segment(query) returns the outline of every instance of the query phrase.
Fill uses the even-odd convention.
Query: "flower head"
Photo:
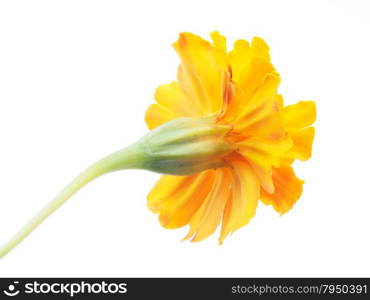
[[[303,181],[297,178],[291,165],[295,159],[306,160],[310,158],[315,129],[309,126],[315,121],[316,114],[314,101],[302,101],[294,105],[284,106],[283,99],[277,91],[281,79],[270,61],[269,48],[261,38],[254,38],[251,44],[243,40],[236,41],[233,49],[227,53],[225,38],[217,32],[211,33],[212,43],[190,33],[181,33],[174,47],[182,60],[178,70],[178,81],[159,86],[155,94],[156,103],[149,107],[146,114],[146,122],[149,128],[153,129],[172,120],[187,118],[189,127],[193,120],[207,119],[209,128],[230,128],[217,138],[219,145],[230,145],[229,148],[212,147],[212,138],[208,144],[195,143],[193,149],[205,147],[216,149],[217,155],[209,156],[209,164],[206,164],[208,157],[204,157],[197,167],[196,160],[192,159],[192,168],[184,172],[185,176],[179,176],[180,172],[163,172],[177,175],[164,175],[158,182],[148,196],[148,206],[154,212],[159,214],[160,223],[167,228],[177,228],[190,224],[190,230],[185,239],[190,238],[194,241],[201,241],[215,232],[221,223],[220,244],[227,235],[245,225],[254,217],[259,199],[266,204],[271,204],[276,211],[282,214],[290,210],[301,194]],[[220,143],[220,137],[224,143]]]

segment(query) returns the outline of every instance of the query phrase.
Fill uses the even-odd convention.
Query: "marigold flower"
[[[291,165],[296,159],[305,160],[310,158],[314,132],[312,125],[316,116],[315,104],[311,101],[302,101],[294,105],[284,106],[282,96],[276,92],[281,79],[270,61],[269,48],[261,38],[254,38],[251,44],[243,40],[236,41],[233,49],[227,53],[225,37],[214,31],[211,43],[191,33],[181,33],[174,46],[181,59],[178,75],[178,81],[159,86],[155,94],[156,103],[149,107],[146,114],[146,122],[151,131],[137,142],[98,161],[79,175],[34,217],[6,244],[0,250],[0,257],[4,256],[27,236],[52,213],[81,188],[94,179],[109,172],[134,168],[150,170],[164,174],[148,196],[148,207],[154,212],[159,214],[159,221],[165,228],[177,228],[190,224],[190,229],[185,239],[200,241],[213,234],[221,223],[219,242],[222,243],[226,236],[245,225],[254,217],[259,199],[282,214],[290,210],[301,194],[303,181],[297,178]]]
[[[146,114],[146,121],[149,128],[153,129],[171,120],[183,117],[197,117],[215,115],[214,126],[229,125],[231,129],[222,138],[233,146],[220,159],[220,168],[206,170],[197,174],[185,176],[163,176],[148,196],[148,206],[154,212],[159,214],[160,223],[167,228],[178,228],[190,223],[190,230],[185,239],[192,238],[192,241],[200,241],[213,234],[221,222],[220,244],[228,234],[247,224],[255,214],[258,200],[271,205],[281,214],[286,213],[301,196],[303,181],[297,178],[291,166],[295,159],[306,160],[311,156],[312,143],[314,136],[314,127],[309,127],[315,120],[315,104],[311,101],[302,101],[295,105],[284,106],[282,96],[276,92],[281,79],[270,61],[269,48],[261,38],[254,38],[251,44],[243,40],[237,40],[232,51],[227,52],[225,38],[215,31],[211,36],[213,44],[191,33],[182,33],[174,46],[182,61],[178,71],[178,81],[158,87],[155,96],[157,103],[150,106]]]

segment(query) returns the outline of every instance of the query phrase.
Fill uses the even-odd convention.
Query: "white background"
[[[202,243],[179,242],[188,229],[166,230],[160,226],[155,215],[146,208],[146,195],[160,175],[144,171],[128,170],[107,175],[93,182],[71,199],[10,254],[0,261],[0,276],[370,276],[369,242],[370,214],[369,178],[370,84],[369,1],[159,1],[0,1],[0,243],[5,242],[27,220],[77,174],[96,160],[135,141],[147,132],[143,117],[147,106],[153,102],[153,93],[157,85],[174,80],[179,60],[171,46],[180,31],[190,31],[207,38],[211,31],[218,30],[228,38],[230,48],[236,38],[250,39],[254,36],[261,36],[270,44],[273,62],[283,78],[280,90],[288,104],[301,100],[316,100],[318,111],[313,157],[309,162],[296,164],[296,173],[306,181],[303,195],[292,211],[282,217],[261,203],[252,222],[227,239],[222,247],[217,244],[217,234]]]

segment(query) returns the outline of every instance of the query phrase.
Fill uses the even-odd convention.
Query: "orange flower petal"
[[[274,185],[272,178],[272,167],[269,167],[265,168],[258,164],[252,161],[249,161],[249,162],[259,181],[261,186],[265,191],[269,193],[273,193],[275,188]]]
[[[160,85],[157,89],[154,96],[158,103],[159,104],[165,107],[169,110],[174,112],[184,117],[197,116],[201,116],[200,112],[197,108],[193,99],[186,98],[181,89],[178,82],[173,82],[169,84]]]
[[[221,63],[223,64],[226,57],[225,57],[227,49],[226,46],[226,38],[219,33],[220,32],[214,31],[216,32],[212,32],[210,35],[212,39],[214,46],[219,52],[217,52],[217,53],[222,60]]]
[[[166,228],[176,228],[181,227],[189,223],[190,219],[202,204],[209,193],[214,183],[215,175],[215,170],[208,170],[195,175],[185,176],[174,176],[168,175],[162,176],[148,196],[148,207],[154,212],[159,214],[159,220],[162,226]]]
[[[288,106],[284,108],[284,117],[287,130],[293,141],[293,145],[291,149],[287,152],[286,157],[289,158],[302,160],[306,160],[311,157],[312,147],[315,131],[313,127],[307,127],[315,121],[316,117],[316,107],[314,101],[301,101],[296,104]]]
[[[197,242],[203,240],[215,232],[221,221],[226,202],[230,198],[231,192],[230,186],[232,177],[230,169],[217,169],[214,183],[212,188],[203,203],[197,211],[191,218],[190,223],[190,230],[184,240],[192,237],[192,242]]]
[[[258,87],[251,98],[245,104],[235,123],[235,130],[241,132],[245,135],[250,136],[257,136],[270,141],[276,141],[282,138],[285,132],[284,124],[284,120],[280,105],[281,98],[277,93],[277,88],[280,82],[280,76],[276,73],[269,73]]]
[[[233,100],[229,106],[226,118],[235,115],[237,115],[249,100],[268,74],[274,71],[272,64],[270,63],[269,48],[263,40],[259,38],[254,38],[250,47],[248,42],[241,40],[236,41],[234,45],[234,49],[230,52],[228,56],[232,72],[232,80],[238,88],[236,90]]]
[[[302,161],[308,160],[311,156],[312,152],[312,147],[315,131],[314,127],[310,127],[296,130],[292,130],[289,132],[293,142],[293,145],[291,149],[287,152],[285,156],[289,158],[296,158]]]
[[[172,111],[161,105],[155,104],[151,104],[153,105],[150,105],[146,112],[145,116],[145,120],[148,127],[151,130],[169,121],[177,118],[182,117],[182,116],[177,113]]]
[[[286,124],[287,128],[303,128],[312,125],[316,118],[316,106],[314,101],[301,101],[296,104],[288,106],[284,108],[284,117]]]
[[[186,98],[182,91],[177,82],[171,82],[173,83],[161,85],[157,88],[154,96],[158,104],[154,104],[148,108],[146,115],[146,121],[149,129],[153,129],[158,126],[173,119],[181,117],[200,116],[201,114],[197,107],[196,103],[191,99]]]
[[[230,197],[226,204],[221,231],[219,239],[219,242],[222,243],[226,236],[231,232],[235,231],[249,222],[255,215],[258,202],[260,186],[257,178],[250,166],[242,157],[234,159],[234,157],[230,162],[232,166],[233,181],[231,186],[232,192],[232,197]]]
[[[207,41],[202,39],[198,36],[190,33],[181,33],[178,40],[174,46],[182,61],[178,74],[178,78],[181,88],[186,96],[190,99],[196,99],[200,109],[205,114],[216,112],[221,110],[223,104],[225,85],[225,73],[227,73],[226,53],[223,53],[222,38],[218,33],[213,34],[216,46],[214,46]]]
[[[280,166],[281,157],[282,158],[286,151],[292,147],[292,140],[287,136],[279,142],[265,142],[265,141],[255,137],[250,138],[238,143],[239,152],[243,155],[244,158],[248,160],[256,174],[259,178],[261,185],[265,190],[271,193],[274,191],[274,186],[273,186],[271,177],[272,173],[272,167],[276,167]]]
[[[242,155],[247,159],[255,162],[263,167],[267,167],[271,166],[278,167],[280,163],[281,156],[292,146],[292,142],[288,135],[286,137],[278,142],[267,142],[256,137],[249,138],[242,141],[238,143],[239,150]]]
[[[290,166],[281,166],[281,167],[273,169],[273,173],[272,177],[274,182],[275,188],[274,193],[270,194],[262,190],[261,193],[261,200],[267,205],[272,205],[277,212],[283,214],[290,210],[295,203],[300,197],[302,192],[302,188],[304,181],[297,178],[292,167]]]

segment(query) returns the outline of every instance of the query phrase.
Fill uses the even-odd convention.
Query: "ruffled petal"
[[[191,242],[197,242],[203,240],[215,232],[221,221],[226,202],[228,201],[231,195],[231,188],[230,188],[232,177],[230,169],[217,169],[215,179],[212,188],[200,207],[195,214],[191,217],[190,224],[190,231],[184,239],[192,238]]]
[[[264,79],[255,91],[252,97],[246,102],[234,124],[235,130],[247,136],[256,136],[269,141],[276,141],[284,137],[285,133],[284,120],[281,105],[280,107],[281,98],[277,93],[277,88],[280,82],[280,76],[276,73],[269,73]]]
[[[219,241],[221,244],[228,234],[235,231],[249,222],[255,215],[258,202],[260,188],[258,179],[249,164],[242,157],[238,157],[229,161],[231,165],[232,177],[231,191],[232,195],[227,202],[225,208]]]
[[[210,34],[214,46],[217,50],[216,54],[216,58],[220,59],[220,65],[224,65],[225,63],[227,47],[226,46],[226,38],[217,31],[215,31]]]
[[[192,99],[189,99],[184,95],[177,82],[171,82],[173,83],[161,85],[156,89],[155,96],[157,103],[150,106],[147,111],[145,120],[149,129],[153,129],[158,126],[173,119],[181,117],[192,117],[201,116],[201,112],[197,108],[197,107]]]
[[[272,173],[272,167],[279,167],[281,159],[288,149],[292,148],[292,140],[287,134],[285,138],[278,142],[266,142],[258,138],[254,137],[244,140],[238,143],[239,153],[243,155],[244,158],[248,160],[253,169],[260,181],[261,186],[268,192],[271,193],[274,191],[274,186],[273,186],[271,177]]]
[[[288,158],[298,159],[302,161],[308,160],[311,156],[312,152],[312,146],[315,133],[315,131],[314,127],[307,127],[307,128],[295,130],[290,130],[289,133],[293,142],[293,145],[285,155]]]
[[[316,118],[316,109],[315,102],[311,101],[301,101],[296,104],[288,106],[284,108],[284,116],[286,128],[288,133],[292,137],[293,143],[292,147],[286,154],[286,158],[297,159],[304,161],[311,157],[312,149],[312,145],[314,137],[315,131],[313,127],[306,127],[313,124]]]
[[[199,108],[203,114],[207,114],[220,111],[223,106],[225,86],[228,72],[226,56],[224,49],[224,45],[223,37],[217,33],[213,33],[214,45],[196,35],[189,33],[181,33],[178,40],[174,46],[182,61],[182,63],[179,68],[178,77],[179,83],[185,95],[190,99],[195,99]]]
[[[266,43],[261,38],[254,37],[250,46],[247,41],[241,40],[235,41],[234,48],[228,55],[229,61],[232,71],[232,81],[235,83],[236,87],[232,101],[228,107],[228,111],[224,118],[228,119],[237,116],[245,105],[250,99],[256,90],[261,84],[269,73],[274,72],[274,67],[270,62],[269,49]]]
[[[275,186],[274,188],[274,183],[272,179],[272,167],[263,167],[260,165],[252,161],[249,161],[249,165],[250,164],[258,179],[261,186],[266,192],[270,193],[274,192]]]
[[[281,214],[283,214],[289,211],[302,194],[302,188],[304,181],[297,178],[292,167],[290,166],[281,166],[281,167],[273,169],[272,176],[274,183],[275,187],[275,191],[271,194],[261,190],[261,200],[267,205],[272,205],[275,210]]]
[[[161,105],[155,104],[151,104],[148,108],[145,115],[145,121],[149,129],[151,130],[171,120],[181,117],[178,113],[172,111]]]
[[[154,96],[158,104],[164,106],[169,110],[174,112],[184,117],[194,117],[202,115],[197,108],[193,100],[186,98],[179,85],[178,82],[171,82],[173,83],[161,85],[157,88]]]
[[[284,117],[287,128],[296,128],[294,129],[304,128],[313,124],[316,118],[316,106],[314,101],[301,101],[296,104],[287,106],[284,109]]]
[[[166,228],[179,228],[189,223],[190,219],[202,204],[211,190],[215,179],[215,170],[208,170],[197,174],[186,176],[176,176],[168,175],[162,176],[150,193],[147,198],[148,202],[148,206],[154,213],[159,213],[159,220],[162,226]]]

